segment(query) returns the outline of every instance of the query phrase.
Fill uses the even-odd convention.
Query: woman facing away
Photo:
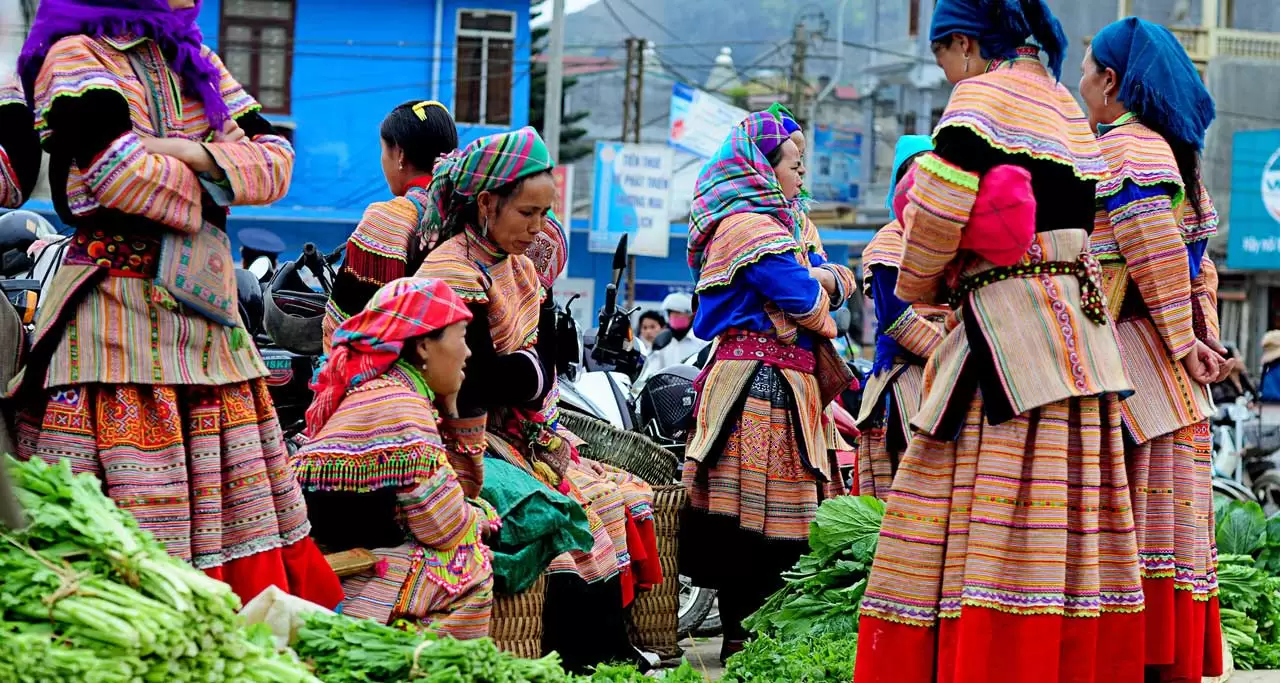
[[[1133,502],[1146,611],[1146,662],[1150,681],[1195,681],[1222,673],[1221,634],[1218,611],[1212,480],[1209,384],[1224,378],[1231,367],[1216,357],[1217,313],[1204,275],[1213,268],[1204,248],[1217,227],[1217,213],[1200,179],[1198,155],[1214,113],[1214,103],[1179,41],[1166,28],[1135,17],[1110,24],[1096,35],[1082,65],[1081,94],[1112,175],[1097,186],[1098,211],[1090,249],[1102,265],[1104,287],[1135,394],[1120,405],[1126,436],[1126,457]]]
[[[124,0],[107,5],[89,0],[47,0],[41,3],[18,65],[50,163],[50,182],[59,218],[76,229],[38,313],[28,364],[9,389],[23,391],[18,441],[20,458],[69,459],[74,470],[99,476],[106,492],[174,555],[228,584],[246,601],[271,584],[330,608],[342,600],[341,585],[312,541],[304,499],[292,472],[264,378],[267,370],[234,311],[235,291],[216,277],[201,278],[216,301],[230,302],[230,319],[193,301],[178,304],[183,273],[199,278],[235,265],[226,240],[218,241],[230,204],[262,204],[281,198],[288,188],[295,153],[259,113],[259,107],[202,41],[196,22],[198,1]],[[178,245],[186,238],[194,250],[187,263],[204,271],[168,270],[161,244]]]
[[[920,304],[910,305],[895,296],[898,268],[902,255],[903,227],[896,218],[877,232],[862,254],[863,292],[872,299],[876,315],[876,344],[872,370],[863,391],[857,425],[861,432],[858,447],[858,471],[859,493],[887,500],[899,458],[910,440],[910,420],[918,410],[921,400],[924,365],[944,336],[937,319],[945,315],[945,309]],[[933,149],[931,137],[922,135],[904,135],[897,141],[892,176],[896,188],[920,156]],[[887,204],[893,216],[893,193],[892,189]]]
[[[946,336],[926,365],[924,399],[911,425],[915,431],[896,472],[860,617],[856,683],[1127,682],[1142,681],[1143,601],[1118,402],[1130,389],[1099,288],[1097,263],[1088,254],[1096,185],[1108,172],[1083,112],[1058,78],[1067,47],[1061,26],[1043,0],[940,0],[930,30],[936,60],[955,87],[934,136],[936,150],[917,159],[901,219],[904,245],[895,292],[904,302],[931,301],[946,283],[955,312]],[[998,266],[959,245],[980,214],[973,212],[980,182],[990,171],[1005,164],[1026,170],[1034,200],[1033,224],[1023,255],[1011,266]],[[1042,50],[1048,55],[1048,69],[1037,57]]]
[[[387,282],[415,274],[428,248],[421,228],[432,169],[438,158],[455,150],[458,143],[456,126],[448,110],[439,101],[408,101],[396,107],[384,118],[379,131],[382,169],[393,199],[370,204],[348,241],[342,265],[335,279],[323,323],[323,342],[325,353],[329,351],[333,331],[349,316],[362,310],[374,292]]]
[[[682,479],[691,499],[681,518],[680,566],[696,585],[717,588],[725,631],[722,659],[741,649],[747,635],[741,623],[781,584],[780,576],[805,552],[809,526],[821,501],[844,490],[835,463],[827,447],[821,414],[830,398],[819,383],[817,357],[829,348],[836,329],[830,313],[855,286],[850,271],[833,263],[811,267],[809,251],[802,239],[804,219],[797,201],[805,170],[797,147],[780,119],[768,112],[753,113],[737,126],[699,176],[690,223],[690,265],[695,274],[700,303],[694,325],[699,337],[717,340],[713,358],[701,376],[702,388]]]
[[[357,547],[372,548],[380,563],[378,569],[344,579],[343,614],[387,623],[406,618],[431,631],[466,639],[487,636],[493,601],[491,567],[481,535],[496,527],[497,518],[491,507],[479,500],[477,491],[465,492],[451,464],[451,457],[466,460],[483,435],[458,424],[457,398],[469,354],[464,338],[471,313],[464,302],[440,280],[400,278],[380,288],[360,313],[346,319],[333,335],[333,348],[317,379],[317,398],[308,412],[308,442],[292,460],[308,499],[314,538],[331,553]]]
[[[480,139],[437,164],[430,191],[426,229],[443,240],[427,256],[417,275],[443,279],[466,301],[474,316],[467,330],[467,342],[474,356],[457,401],[462,414],[486,426],[490,452],[578,501],[585,508],[596,542],[589,552],[565,553],[551,562],[544,615],[544,649],[559,651],[569,668],[579,669],[597,662],[634,659],[625,630],[623,608],[629,591],[656,580],[653,563],[638,566],[631,557],[657,557],[652,525],[651,490],[636,478],[578,457],[574,437],[557,426],[557,401],[555,311],[550,286],[563,267],[564,241],[549,251],[538,248],[551,234],[563,235],[550,212],[555,192],[549,151],[533,129],[525,129]]]

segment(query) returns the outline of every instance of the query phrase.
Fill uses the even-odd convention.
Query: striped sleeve
[[[944,337],[938,326],[927,320],[911,307],[907,307],[898,318],[887,329],[885,333],[896,341],[900,346],[918,357],[927,359],[931,356]]]
[[[1140,293],[1158,332],[1174,359],[1179,360],[1191,352],[1196,341],[1191,303],[1191,280],[1186,251],[1168,192],[1162,187],[1145,187],[1129,181],[1119,191],[1102,198],[1112,224],[1117,245],[1128,266],[1130,277]]]
[[[1207,253],[1203,256],[1200,275],[1192,282],[1193,305],[1197,322],[1197,336],[1206,341],[1216,341],[1220,339],[1220,325],[1217,307],[1218,303],[1218,275],[1214,263]]]
[[[88,191],[100,206],[151,219],[178,230],[192,230],[201,225],[201,206],[202,190],[196,173],[176,158],[147,153],[140,138],[131,128],[128,102],[118,89],[106,66],[88,47],[84,35],[59,40],[51,49],[36,81],[35,89],[36,125],[46,139],[56,138],[64,149],[69,150],[81,171]]]
[[[932,302],[937,295],[939,283],[947,266],[957,255],[964,225],[968,222],[978,191],[979,175],[947,161],[933,152],[918,159],[915,169],[915,183],[908,195],[908,203],[903,216],[903,248],[895,295],[906,302]]]
[[[246,130],[249,136],[238,142],[206,142],[205,148],[225,174],[236,205],[251,205],[268,204],[283,198],[289,189],[295,157],[294,149],[286,139],[274,134],[259,134]],[[221,93],[233,118],[241,118],[257,112],[261,108],[232,77],[215,53],[207,51],[207,55],[221,75]]]
[[[388,282],[407,275],[407,249],[409,237],[417,222],[417,212],[412,202],[403,198],[396,198],[389,201],[371,204],[365,211],[355,230],[348,240],[342,265],[337,274],[326,310],[324,333],[326,348],[331,338],[332,331],[350,316],[361,311],[379,288]]]
[[[447,460],[441,459],[439,466],[431,476],[413,486],[405,487],[397,491],[397,500],[407,529],[418,542],[427,547],[442,550],[451,550],[474,536],[484,518],[484,512],[468,503],[462,487]]]
[[[442,417],[440,424],[440,433],[445,443],[449,459],[466,496],[470,498],[478,497],[483,486],[484,474],[484,456],[487,445],[486,430],[487,416],[476,417]]]

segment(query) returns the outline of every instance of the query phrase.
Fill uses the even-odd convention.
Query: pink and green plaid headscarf
[[[688,259],[695,281],[699,279],[706,248],[721,221],[734,214],[751,212],[770,215],[794,235],[798,227],[797,203],[786,198],[766,154],[787,141],[789,134],[781,121],[769,111],[752,113],[736,126],[714,156],[703,168],[697,180],[689,221]]]
[[[433,247],[469,227],[477,230],[480,226],[446,225],[448,216],[475,201],[480,192],[491,191],[525,177],[550,170],[556,166],[545,143],[533,127],[525,127],[518,130],[479,138],[463,148],[440,158],[434,167],[432,180],[428,188],[429,203],[425,208],[423,223],[427,244]],[[562,271],[567,260],[568,243],[563,226],[554,214],[548,214],[547,226],[526,255],[533,259],[545,284],[549,285]]]

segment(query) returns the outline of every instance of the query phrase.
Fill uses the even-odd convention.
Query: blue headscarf
[[[1117,98],[1141,120],[1180,141],[1202,149],[1206,132],[1215,117],[1215,105],[1198,72],[1178,39],[1164,27],[1136,17],[1131,17],[1109,24],[1096,35],[1091,43],[1094,59],[1100,65],[1114,70],[1121,81]]]
[[[1067,48],[1067,39],[1060,23],[1043,0],[938,0],[934,11],[930,35],[930,41],[946,40],[950,35],[957,33],[975,38],[980,44],[982,57],[986,59],[1015,58],[1017,49],[1033,38],[1047,55],[1049,67],[1055,77],[1060,79]]]
[[[893,208],[894,192],[896,188],[898,175],[901,167],[908,159],[921,152],[932,151],[934,147],[932,139],[929,135],[903,135],[897,140],[892,169],[890,176],[891,185],[886,201],[886,206],[889,210],[891,218],[895,218]]]

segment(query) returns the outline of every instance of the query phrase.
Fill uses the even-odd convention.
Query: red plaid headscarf
[[[400,358],[405,342],[462,321],[469,321],[473,316],[464,301],[442,280],[421,278],[400,278],[381,287],[363,310],[345,321],[333,334],[331,351],[312,388],[316,396],[306,415],[308,437],[314,437],[334,413],[349,390],[386,372]]]

